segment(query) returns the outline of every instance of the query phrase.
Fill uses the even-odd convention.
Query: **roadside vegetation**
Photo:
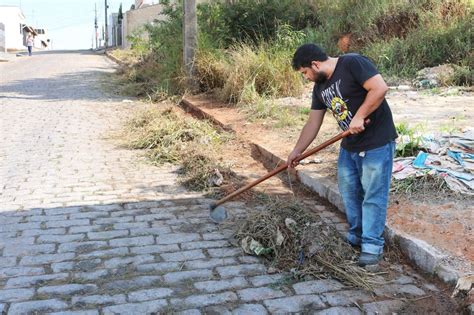
[[[472,43],[473,4],[470,0],[365,0],[361,1],[345,0],[324,1],[306,0],[240,0],[236,1],[210,1],[198,5],[199,38],[195,64],[195,73],[200,93],[208,93],[230,106],[237,107],[252,121],[264,120],[267,126],[278,128],[301,125],[307,116],[305,111],[295,106],[281,106],[274,99],[302,95],[305,80],[291,68],[291,58],[296,48],[303,43],[312,42],[321,44],[329,54],[334,56],[347,52],[359,52],[373,60],[387,80],[395,82],[415,79],[419,71],[427,67],[449,64],[453,70],[441,78],[440,85],[472,86],[474,80]],[[125,64],[120,71],[125,94],[137,96],[154,102],[187,93],[186,78],[182,66],[182,7],[179,1],[162,1],[164,19],[145,26],[131,37],[132,49],[126,52],[118,50],[112,53]],[[189,135],[178,134],[168,135],[159,141],[149,135],[148,131],[157,132],[156,127],[142,126],[147,132],[137,133],[132,146],[136,148],[147,148],[152,159],[156,162],[182,162],[183,139]],[[411,139],[397,148],[397,156],[416,156],[420,139],[408,126],[403,124],[398,126],[399,133]],[[407,182],[394,189],[401,192],[409,192],[415,186]],[[206,162],[206,154],[193,161]],[[189,126],[178,126],[189,131]],[[219,146],[213,139],[210,144]]]
[[[372,59],[386,77],[413,78],[420,69],[447,63],[453,64],[455,71],[449,78],[445,78],[443,84],[460,85],[472,85],[473,79],[472,30],[473,18],[472,3],[467,0],[424,0],[420,1],[374,0],[355,1],[347,0],[323,1],[299,0],[273,0],[259,1],[242,0],[231,3],[220,1],[212,1],[198,5],[199,48],[195,62],[197,78],[202,92],[214,92],[219,98],[232,104],[244,104],[255,103],[258,99],[299,95],[302,91],[303,83],[301,76],[292,70],[290,62],[294,49],[304,42],[320,43],[331,56],[352,51],[362,53]],[[148,25],[131,37],[132,49],[125,60],[130,64],[124,71],[124,76],[131,85],[129,92],[155,100],[171,95],[183,93],[186,89],[182,64],[182,7],[163,1],[165,21],[157,21],[152,25]],[[149,36],[144,38],[143,32],[147,32]]]

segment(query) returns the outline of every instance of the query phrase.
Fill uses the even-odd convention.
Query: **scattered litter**
[[[269,200],[264,209],[256,213],[250,214],[240,226],[235,236],[239,241],[244,251],[249,254],[261,256],[267,260],[269,264],[268,270],[275,272],[290,271],[295,278],[301,279],[314,278],[319,279],[332,277],[352,286],[357,286],[371,291],[373,286],[376,282],[375,274],[357,266],[357,253],[341,236],[334,227],[324,223],[320,217],[305,210],[304,206],[296,202],[285,202],[277,200]]]
[[[419,145],[423,151],[420,151],[416,157],[398,158],[394,160],[392,174],[394,179],[399,180],[405,179],[411,177],[420,177],[428,175],[437,175],[442,177],[450,189],[461,194],[474,195],[474,155],[474,129],[469,129],[462,134],[456,135],[422,135]],[[396,145],[403,145],[404,141],[411,141],[401,136]]]
[[[469,294],[472,290],[474,283],[474,274],[470,274],[459,278],[456,285],[455,289],[452,294],[452,298],[457,297],[463,295],[469,295]]]

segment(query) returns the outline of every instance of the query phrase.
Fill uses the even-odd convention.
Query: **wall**
[[[7,50],[22,50],[26,48],[23,44],[23,35],[20,31],[20,24],[25,24],[25,18],[21,11],[18,7],[0,7],[0,22],[5,25],[5,43]]]
[[[155,5],[144,7],[140,9],[127,11],[124,15],[123,24],[123,41],[122,48],[130,48],[131,44],[127,37],[131,35],[142,26],[148,23],[152,22],[156,19],[163,19],[164,17],[158,14],[162,11],[162,5],[159,4]],[[146,37],[147,35],[145,34],[142,36]]]
[[[6,52],[5,34],[5,25],[2,23],[0,23],[0,53],[2,52]]]

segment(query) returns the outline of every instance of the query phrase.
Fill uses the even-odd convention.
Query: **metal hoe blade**
[[[216,223],[220,223],[224,222],[227,218],[228,217],[226,209],[224,207],[220,206],[211,205],[210,208],[210,217],[212,221]]]

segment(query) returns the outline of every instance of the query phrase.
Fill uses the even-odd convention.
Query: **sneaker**
[[[370,266],[374,265],[378,265],[382,258],[382,255],[366,253],[362,252],[360,255],[358,263],[359,266],[362,267]]]

